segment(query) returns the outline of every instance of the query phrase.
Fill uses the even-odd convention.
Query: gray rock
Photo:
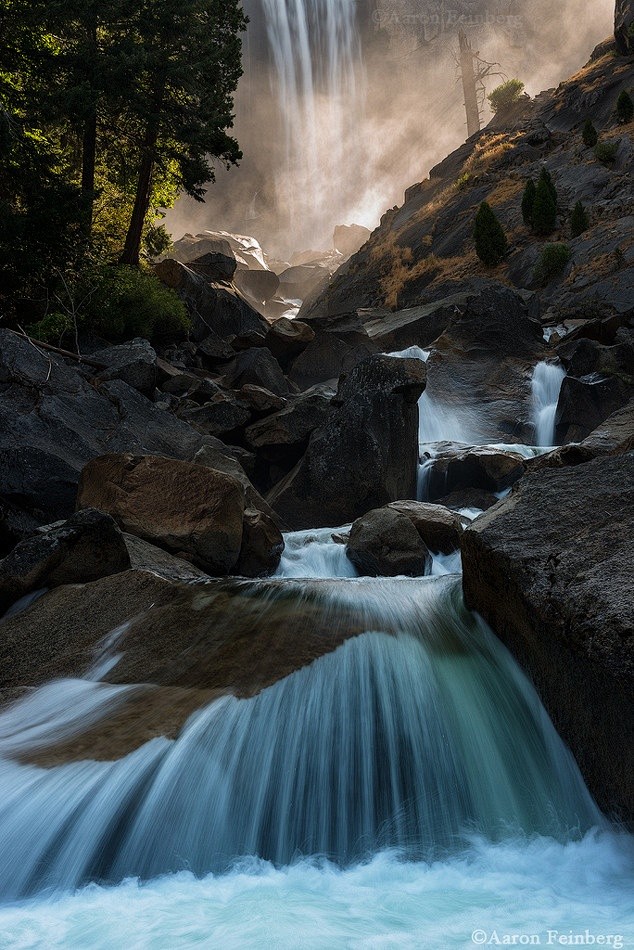
[[[87,582],[129,569],[130,560],[123,537],[112,517],[94,509],[88,508],[75,514],[66,522],[51,526],[30,538],[17,544],[8,556],[0,562],[0,613],[30,592],[41,588]]]
[[[292,528],[337,526],[353,520],[369,510],[403,498],[415,497],[418,462],[418,400],[425,387],[425,364],[418,360],[373,356],[356,366],[340,385],[336,400],[337,411],[327,423],[312,434],[307,451],[299,463],[270,493],[267,500]]]
[[[369,356],[379,352],[380,348],[372,341],[364,329],[360,327],[358,329],[334,331],[317,331],[314,339],[294,361],[289,371],[289,379],[302,389],[306,389],[316,384],[336,380],[343,373],[349,372],[357,365]]]
[[[409,518],[422,540],[431,552],[448,554],[459,549],[464,528],[469,522],[459,515],[443,506],[406,500],[390,503],[389,508]]]
[[[217,393],[202,406],[181,411],[180,417],[187,422],[202,432],[215,436],[225,435],[247,424],[251,418],[251,411],[248,404],[233,393],[218,389]]]
[[[618,51],[625,55],[634,52],[634,37],[632,29],[634,22],[634,5],[631,0],[617,0],[615,12],[615,35]]]
[[[604,811],[631,822],[634,818],[634,705],[634,601],[630,571],[634,560],[634,453],[630,453],[565,468],[544,470],[528,474],[505,501],[478,518],[463,536],[464,592],[468,604],[489,622],[532,678],[555,725],[577,759],[589,787]]]
[[[390,508],[383,508],[370,511],[353,523],[346,549],[347,556],[361,576],[423,576],[431,571],[431,557],[428,549],[408,516]]]
[[[232,281],[237,267],[237,262],[227,242],[226,249],[215,251],[210,251],[200,256],[189,262],[189,266],[195,273],[212,282],[221,281]]]
[[[555,435],[557,443],[580,442],[585,438],[614,412],[622,407],[629,399],[633,389],[616,376],[603,376],[599,374],[593,374],[579,379],[568,376],[563,381],[558,403],[555,422]]]
[[[312,432],[325,424],[334,411],[332,400],[335,394],[333,390],[323,387],[313,387],[290,401],[287,407],[249,426],[245,432],[245,438],[249,445],[256,449],[302,444],[307,443]]]
[[[278,396],[285,396],[289,393],[288,384],[279,364],[268,349],[263,347],[254,346],[236,356],[234,360],[224,368],[224,378],[227,386],[237,389],[246,384],[253,384],[264,388]]]
[[[98,374],[97,378],[104,381],[115,380],[120,380],[146,396],[150,397],[154,392],[157,382],[157,354],[147,340],[138,338],[123,344],[102,349],[93,354],[91,358],[98,362],[106,364],[108,368]]]

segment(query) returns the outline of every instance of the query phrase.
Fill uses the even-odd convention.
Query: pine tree
[[[591,120],[587,119],[584,125],[582,135],[582,139],[585,146],[589,148],[594,148],[598,141],[598,133]]]
[[[618,97],[616,109],[618,120],[620,124],[629,124],[634,116],[634,104],[630,96],[624,89]]]
[[[242,158],[236,141],[227,134],[233,123],[233,95],[242,72],[240,32],[247,26],[239,0],[142,0],[137,4],[138,66],[136,80],[127,97],[128,112],[136,118],[139,130],[136,193],[121,263],[138,265],[141,241],[151,201],[153,180],[157,167],[172,165],[179,188],[199,202],[204,200],[205,183],[214,181],[213,159],[217,159],[227,168]]]
[[[573,237],[578,237],[588,229],[590,223],[588,215],[581,201],[578,201],[575,205],[571,218],[570,226],[571,228],[571,233]]]
[[[526,185],[523,195],[521,205],[523,220],[527,226],[532,226],[533,220],[533,212],[536,194],[536,187],[533,179],[529,179]]]
[[[545,166],[538,181],[533,208],[533,228],[538,235],[547,235],[555,231],[557,220],[557,193],[551,177]]]
[[[474,237],[476,251],[480,259],[486,266],[493,267],[498,265],[503,258],[507,250],[508,244],[505,234],[496,216],[487,202],[482,202],[475,218]]]

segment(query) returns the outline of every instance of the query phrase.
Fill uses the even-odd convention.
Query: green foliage
[[[30,335],[45,342],[58,343],[75,331],[89,331],[115,343],[138,337],[161,343],[182,339],[191,326],[185,306],[174,291],[164,286],[152,272],[133,267],[112,265],[88,268],[81,272],[71,284],[65,280],[55,288],[55,304],[59,309],[29,327]]]
[[[164,286],[153,273],[122,265],[103,268],[83,277],[79,293],[85,295],[84,321],[92,330],[110,340],[116,342],[139,336],[155,342],[164,342],[183,338],[190,326],[185,306],[174,291]]]
[[[588,229],[590,223],[588,215],[581,201],[578,201],[575,205],[571,218],[570,226],[572,237],[578,237]]]
[[[628,124],[634,117],[634,103],[626,90],[622,90],[617,100],[616,110],[617,118],[620,124]]]
[[[524,190],[521,205],[522,215],[525,225],[532,226],[533,222],[533,212],[536,194],[536,187],[533,179],[529,179]]]
[[[54,312],[47,315],[36,323],[29,326],[28,331],[30,336],[39,341],[59,346],[64,342],[64,338],[70,334],[74,328],[72,318],[69,314]]]
[[[567,244],[559,243],[551,243],[545,245],[542,251],[534,273],[534,277],[536,281],[543,285],[547,284],[564,271],[571,258],[571,250]]]
[[[247,24],[239,0],[2,0],[0,10],[0,306],[11,314],[31,300],[31,319],[42,314],[61,271],[69,280],[92,261],[118,259],[124,250],[129,263],[138,263],[141,252],[151,258],[167,249],[166,232],[155,222],[183,191],[203,201],[205,183],[214,179],[214,161],[227,167],[241,158],[236,141],[228,134],[233,122],[233,96],[241,71],[241,32]]]
[[[466,172],[457,179],[455,183],[456,190],[460,191],[465,189],[468,185],[472,178],[472,176],[470,173]]]
[[[515,78],[503,83],[491,92],[487,97],[489,101],[491,108],[494,113],[502,112],[508,109],[518,101],[525,87],[524,83]]]
[[[582,133],[582,139],[585,146],[590,148],[594,148],[598,141],[598,134],[596,129],[591,120],[587,119],[584,125]]]
[[[555,231],[557,219],[557,193],[549,173],[544,166],[541,172],[536,189],[532,212],[532,225],[535,232],[539,235],[547,235]]]
[[[605,164],[615,161],[618,148],[618,143],[599,142],[595,148],[594,153],[597,160]]]
[[[487,202],[482,202],[475,218],[474,237],[476,251],[481,261],[489,267],[497,266],[501,261],[506,253],[508,246],[507,238],[496,216]]]

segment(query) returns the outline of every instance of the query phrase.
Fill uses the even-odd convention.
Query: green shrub
[[[534,275],[535,280],[543,285],[546,284],[562,273],[570,260],[571,256],[571,251],[568,245],[561,243],[551,243],[544,246],[535,270]]]
[[[508,245],[507,239],[497,218],[487,202],[482,202],[475,218],[474,237],[476,251],[481,261],[486,265],[492,267],[498,265],[506,253]]]
[[[582,134],[582,139],[585,146],[590,148],[594,148],[598,141],[598,133],[591,120],[589,118],[585,123]]]
[[[536,194],[536,186],[533,179],[529,179],[526,185],[522,198],[521,207],[523,219],[526,225],[532,226],[533,222],[533,212]]]
[[[499,86],[490,93],[487,97],[489,101],[493,113],[502,112],[508,109],[518,101],[524,89],[524,83],[517,79],[510,79]]]
[[[588,215],[582,203],[580,201],[575,204],[570,223],[572,237],[578,237],[588,229],[590,223]]]
[[[58,346],[62,345],[65,339],[74,329],[72,319],[70,315],[56,312],[47,315],[38,322],[27,327],[28,334],[33,338],[42,342]]]
[[[94,331],[110,340],[117,341],[139,336],[155,342],[164,342],[184,337],[190,324],[185,306],[174,291],[164,286],[153,273],[121,265],[104,268],[89,279],[86,322]]]
[[[616,108],[617,118],[620,124],[629,124],[634,116],[634,104],[630,95],[623,89],[618,98]]]
[[[615,161],[616,156],[618,149],[618,143],[599,142],[595,148],[594,154],[597,160],[605,164]]]
[[[532,224],[536,233],[540,235],[547,235],[555,231],[557,220],[557,193],[551,177],[547,169],[543,168],[538,181],[532,211]]]

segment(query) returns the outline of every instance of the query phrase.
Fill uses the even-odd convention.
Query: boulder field
[[[338,250],[322,261],[301,257],[273,270],[255,241],[218,232],[184,238],[155,271],[187,304],[192,332],[171,345],[86,340],[81,355],[60,351],[0,328],[0,537],[0,700],[6,701],[54,677],[95,675],[124,689],[117,714],[90,727],[76,742],[33,757],[39,763],[120,756],[155,735],[175,735],[189,714],[222,693],[250,696],[362,632],[358,619],[339,604],[336,629],[317,584],[254,582],[277,571],[287,529],[351,526],[339,538],[358,573],[373,576],[428,575],[432,556],[462,550],[465,602],[484,617],[528,673],[602,809],[623,821],[634,822],[632,693],[634,608],[631,583],[634,452],[634,340],[632,294],[632,125],[619,125],[613,112],[617,94],[634,82],[630,47],[631,3],[617,3],[616,42],[601,44],[584,70],[556,88],[497,117],[406,193],[403,206],[387,212],[373,235],[340,231],[338,249],[355,254],[330,278],[343,256]],[[536,270],[544,245],[523,223],[520,206],[523,187],[547,165],[558,193],[558,225],[550,240],[570,246],[567,266],[546,280]],[[536,441],[533,369],[539,362],[559,362],[567,374],[552,407],[556,450],[534,457],[513,447]],[[510,239],[509,254],[494,272],[481,266],[472,248],[473,214],[484,199],[492,205]],[[604,162],[582,143],[581,128],[588,117],[614,149],[613,161]],[[568,218],[577,200],[588,208],[589,229],[573,237]],[[460,508],[486,510],[467,527]],[[436,432],[453,417],[462,419],[458,432]],[[305,297],[298,319],[289,318],[295,295]]]

